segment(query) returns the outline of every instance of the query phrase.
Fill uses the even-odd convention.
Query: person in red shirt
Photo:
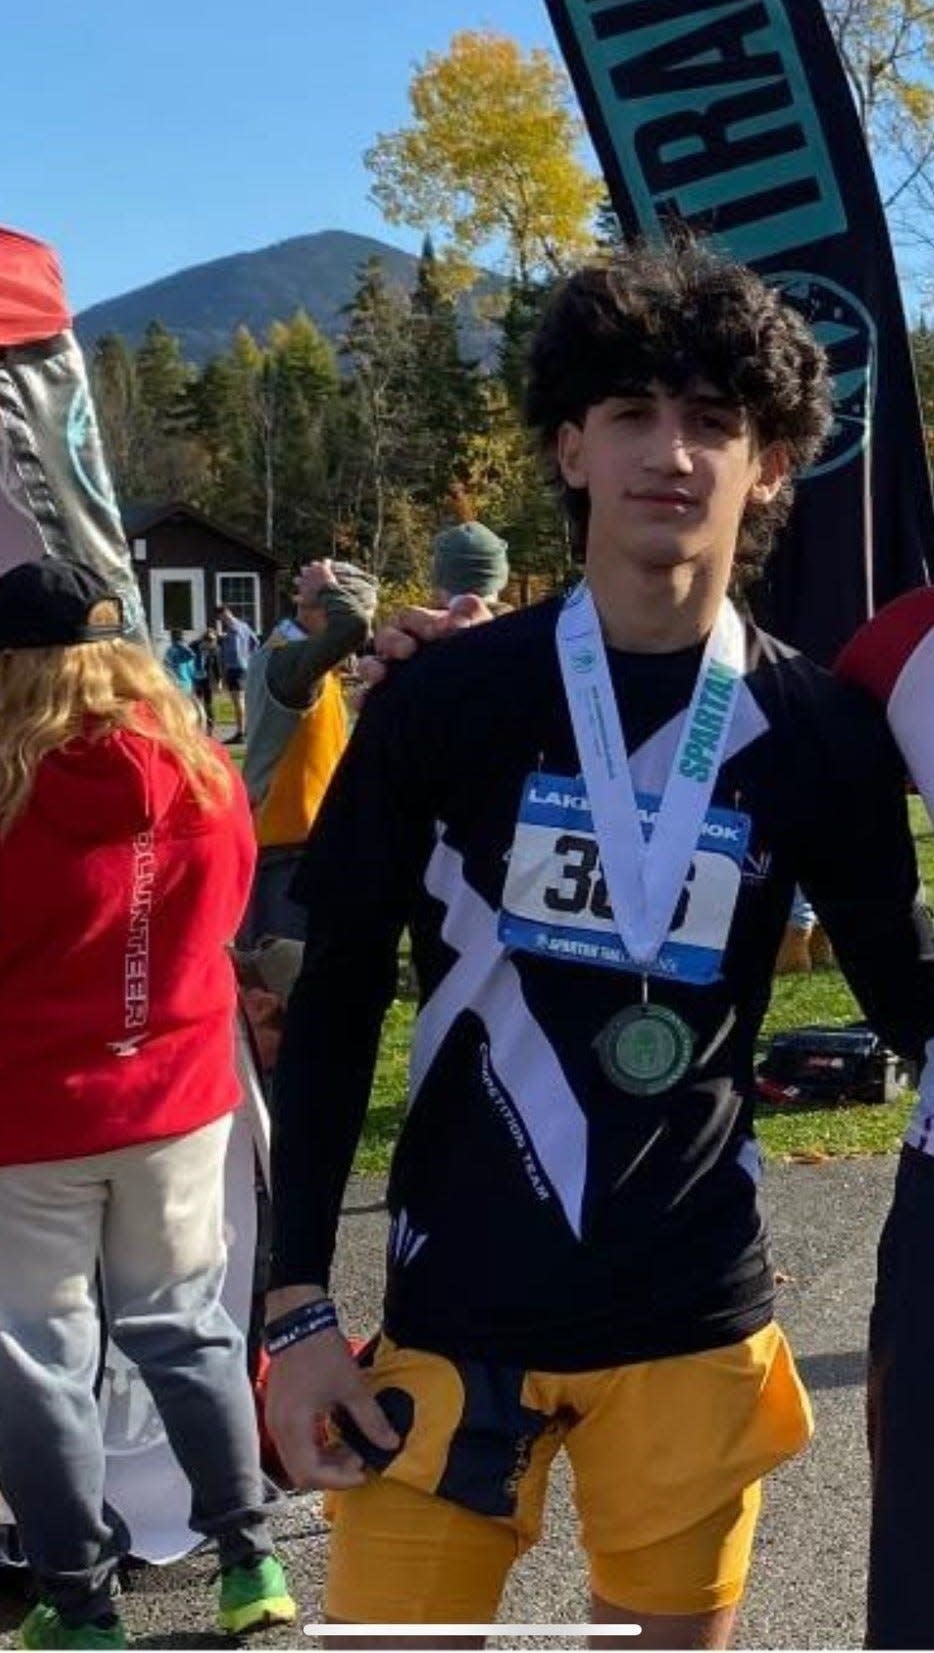
[[[0,1236],[0,1480],[41,1598],[20,1629],[21,1646],[65,1648],[124,1647],[126,1637],[113,1605],[113,1578],[126,1535],[103,1501],[104,1452],[94,1392],[100,1340],[96,1274],[111,1338],[139,1368],[161,1413],[171,1445],[193,1489],[192,1528],[217,1540],[221,1564],[220,1625],[234,1633],[296,1617],[266,1523],[255,1419],[240,1334],[219,1300],[224,1273],[223,1168],[232,1112],[240,1097],[234,1066],[234,981],[227,949],[247,901],[254,861],[252,824],[242,784],[223,753],[198,730],[196,712],[145,649],[124,639],[120,600],[94,569],[46,557],[0,576]]]

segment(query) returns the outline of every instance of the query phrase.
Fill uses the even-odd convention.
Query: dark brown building
[[[237,617],[245,619],[260,636],[269,630],[279,614],[277,587],[278,563],[273,555],[182,502],[158,502],[128,506],[123,512],[123,523],[154,645],[158,647],[176,626],[189,638],[200,635],[213,621],[216,608],[225,603]]]

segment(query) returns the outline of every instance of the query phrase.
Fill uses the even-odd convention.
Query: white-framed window
[[[260,586],[259,577],[256,573],[245,571],[231,572],[218,572],[216,576],[216,600],[218,606],[227,606],[236,618],[246,621],[256,633],[260,633]]]
[[[150,571],[150,620],[153,636],[156,641],[166,637],[171,629],[180,628],[188,637],[200,635],[205,627],[205,580],[201,569],[161,568]]]

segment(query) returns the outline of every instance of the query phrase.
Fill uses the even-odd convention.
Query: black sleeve
[[[919,902],[919,873],[908,818],[904,766],[881,711],[859,689],[847,687],[839,712],[820,733],[814,774],[799,779],[809,792],[798,851],[801,882],[829,935],[842,970],[870,1025],[890,1047],[915,1060],[922,1059],[926,1042],[934,1033],[934,968]]]
[[[272,1285],[327,1283],[342,1198],[367,1109],[383,1017],[396,988],[398,942],[435,837],[427,776],[432,773],[430,731],[404,681],[411,668],[403,668],[396,679],[370,696],[311,833],[291,894],[308,907],[308,927],[302,971],[290,998],[274,1089],[272,1161],[274,1227]]]

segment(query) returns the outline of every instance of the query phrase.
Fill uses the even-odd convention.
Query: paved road
[[[804,1457],[771,1478],[757,1545],[756,1563],[736,1642],[749,1648],[856,1648],[861,1645],[867,1518],[867,1478],[862,1419],[863,1356],[876,1241],[891,1191],[895,1162],[891,1157],[772,1167],[769,1177],[777,1269],[782,1277],[779,1309],[813,1396],[817,1420],[816,1442]],[[201,1557],[169,1569],[141,1569],[124,1601],[124,1616],[136,1647],[206,1648],[232,1645],[210,1629],[213,1600],[210,1559]],[[556,1477],[544,1541],[517,1569],[501,1616],[508,1622],[580,1622],[586,1612],[584,1568],[576,1546],[566,1477]],[[375,1323],[385,1228],[377,1183],[357,1182],[350,1191],[341,1242],[341,1266],[336,1283],[348,1326],[367,1328]],[[291,1500],[277,1525],[281,1550],[308,1621],[318,1618],[325,1538],[318,1500],[312,1496]],[[21,1603],[0,1583],[0,1647],[12,1646],[10,1631],[22,1613]],[[293,1632],[273,1632],[262,1638],[262,1647],[322,1645]]]

